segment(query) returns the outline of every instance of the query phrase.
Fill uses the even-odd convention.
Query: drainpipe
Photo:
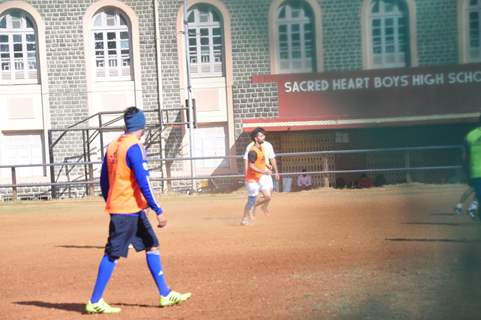
[[[159,136],[160,138],[160,150],[161,158],[165,159],[166,156],[165,151],[165,142],[163,130],[164,130],[162,120],[163,96],[163,92],[161,70],[161,54],[159,37],[160,33],[159,28],[159,9],[158,0],[153,0],[154,14],[155,40],[156,53],[157,81],[157,89],[159,106],[158,107],[160,126],[161,131]],[[167,177],[166,167],[166,163],[161,160],[162,178]],[[164,193],[167,188],[167,182],[163,178],[162,183],[162,190]]]
[[[196,187],[194,177],[194,161],[192,160],[193,154],[193,129],[194,131],[193,122],[192,85],[191,86],[190,67],[189,45],[188,22],[188,16],[187,18],[188,10],[188,0],[184,0],[184,14],[183,18],[184,28],[185,52],[186,62],[186,68],[187,90],[187,104],[189,119],[189,154],[191,158],[190,163],[191,185],[192,191],[196,191]]]

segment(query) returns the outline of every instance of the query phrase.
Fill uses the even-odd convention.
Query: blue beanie
[[[131,132],[139,130],[145,128],[146,122],[145,116],[143,111],[139,110],[139,112],[131,114],[128,114],[124,116],[124,120],[127,132]]]

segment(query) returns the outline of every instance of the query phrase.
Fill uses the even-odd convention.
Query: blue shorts
[[[109,225],[109,235],[107,243],[105,247],[105,254],[111,257],[127,257],[128,253],[128,247],[131,243],[137,252],[153,247],[157,247],[159,243],[156,235],[144,211],[142,211],[135,215],[111,214],[110,224]]]

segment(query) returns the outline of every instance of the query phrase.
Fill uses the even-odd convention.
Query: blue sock
[[[106,255],[104,255],[100,263],[97,278],[93,292],[90,301],[92,303],[97,303],[102,297],[107,284],[114,270],[117,260],[110,257]]]
[[[164,297],[168,295],[171,291],[166,282],[164,276],[161,262],[160,257],[160,253],[157,251],[150,251],[146,253],[146,258],[149,269],[156,284],[158,288],[160,295],[164,296]]]

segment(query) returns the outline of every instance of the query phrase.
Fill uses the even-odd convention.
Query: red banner
[[[381,125],[420,122],[447,122],[471,120],[479,115],[481,108],[481,64],[466,64],[460,65],[394,69],[306,74],[268,75],[256,75],[251,78],[253,83],[277,82],[279,103],[279,119],[251,119],[245,121],[244,126],[247,129],[255,123],[284,123],[288,126],[301,128],[312,127],[358,127],[376,124]],[[278,127],[285,129],[282,124]]]

